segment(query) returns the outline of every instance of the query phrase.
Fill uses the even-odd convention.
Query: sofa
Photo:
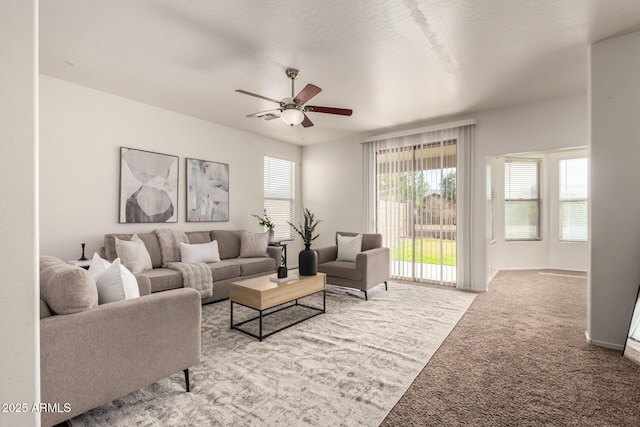
[[[149,280],[139,279],[140,297],[98,305],[98,293],[94,279],[88,271],[68,264],[56,257],[42,256],[40,260],[40,337],[41,401],[58,410],[41,413],[41,424],[46,427],[54,425],[137,390],[175,373],[184,372],[186,383],[185,390],[189,392],[188,368],[201,362],[201,306],[199,293],[192,289],[180,289],[150,295]]]
[[[318,271],[326,274],[326,283],[357,289],[363,291],[366,301],[368,298],[368,291],[383,282],[387,290],[387,282],[390,277],[390,249],[382,246],[382,235],[370,233],[336,232],[336,245],[321,248],[316,250],[318,257]],[[342,260],[338,259],[338,236],[354,237],[362,234],[361,246],[353,261]]]
[[[203,304],[214,302],[227,299],[229,295],[229,286],[231,282],[274,273],[280,264],[282,253],[282,247],[267,246],[267,256],[244,258],[240,257],[241,251],[241,230],[213,230],[185,232],[190,244],[197,244],[208,243],[214,240],[218,242],[219,253],[221,261],[208,264],[212,271],[213,279],[213,295],[202,299]],[[135,275],[137,279],[150,281],[151,292],[154,293],[183,287],[183,276],[176,270],[164,268],[160,244],[156,233],[137,233],[138,238],[143,241],[150,256],[153,269]],[[117,256],[115,245],[115,238],[122,240],[131,240],[133,234],[120,234],[108,234],[104,236],[104,244],[100,256],[112,262]]]

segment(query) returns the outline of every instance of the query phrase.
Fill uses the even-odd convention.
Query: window
[[[505,200],[505,240],[537,240],[541,239],[540,226],[540,202],[539,189],[540,159],[522,159],[506,158],[504,168]]]
[[[572,241],[587,242],[588,194],[588,159],[584,157],[582,158],[565,159],[559,161],[560,177],[559,207],[560,215],[560,240],[565,241]]]
[[[292,230],[287,221],[294,223],[295,168],[295,163],[291,161],[283,159],[265,156],[264,159],[264,206],[274,225],[274,238],[277,241],[293,238]]]

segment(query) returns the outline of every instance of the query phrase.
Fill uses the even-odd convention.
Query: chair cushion
[[[210,232],[211,240],[217,240],[219,249],[220,257],[223,261],[225,259],[238,258],[240,255],[240,243],[241,239],[240,237],[241,233],[237,230],[214,230]]]
[[[88,310],[98,305],[98,294],[96,283],[87,270],[67,264],[58,258],[50,256],[40,256],[40,297],[45,302],[52,313],[59,314],[71,314]]]
[[[340,261],[344,261],[355,262],[356,260],[357,254],[361,252],[362,242],[362,236],[363,235],[359,234],[355,236],[351,236],[337,235],[337,241],[338,251],[336,260]]]
[[[356,264],[354,262],[340,261],[331,261],[318,265],[318,271],[325,273],[328,276],[338,277],[355,281],[359,281],[362,280],[362,275],[361,271],[356,268]]]
[[[362,233],[363,238],[362,239],[362,251],[366,251],[368,250],[382,247],[382,234],[376,233]],[[351,236],[355,236],[360,233],[348,232],[344,232],[340,231],[336,233],[336,245],[337,243],[337,235]]]
[[[225,260],[217,262],[208,264],[211,269],[214,282],[230,278],[237,277],[241,276],[241,268],[239,264],[232,260]]]
[[[244,276],[262,273],[273,273],[276,267],[276,263],[274,259],[269,257],[261,257],[257,258],[239,258],[233,261],[241,266],[241,275]]]

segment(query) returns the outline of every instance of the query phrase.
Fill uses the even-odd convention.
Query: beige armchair
[[[390,276],[390,249],[382,246],[382,234],[363,234],[361,252],[357,254],[355,262],[337,261],[338,249],[338,235],[349,236],[355,236],[360,233],[344,232],[336,232],[336,245],[318,249],[318,271],[327,274],[326,282],[330,284],[358,289],[364,292],[365,300],[368,300],[368,290],[382,283],[387,287],[387,282]]]

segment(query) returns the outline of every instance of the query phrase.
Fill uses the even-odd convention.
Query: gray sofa
[[[374,234],[346,232],[336,232],[336,245],[318,249],[318,271],[326,274],[326,282],[330,284],[348,287],[360,290],[364,293],[365,299],[368,299],[368,290],[382,283],[387,287],[387,282],[390,277],[390,249],[382,246],[382,234]],[[338,235],[349,236],[355,236],[359,234],[363,234],[361,252],[357,254],[355,262],[337,261],[338,250],[337,241]]]
[[[222,300],[228,298],[229,292],[229,284],[234,281],[274,273],[280,263],[282,247],[267,247],[268,257],[240,258],[241,236],[241,230],[215,230],[211,231],[202,231],[186,232],[190,244],[207,243],[217,239],[221,261],[209,264],[213,275],[213,295],[202,300],[203,304]],[[153,269],[136,275],[137,280],[149,280],[152,293],[181,288],[183,287],[183,277],[178,271],[161,267],[163,264],[159,241],[156,234],[152,233],[137,233],[138,237],[143,241],[151,258]],[[107,234],[104,238],[104,246],[101,250],[101,256],[112,262],[117,256],[115,248],[115,238],[122,240],[130,240],[134,234]]]
[[[55,257],[41,256],[40,261],[40,344],[41,402],[59,405],[59,412],[42,412],[41,419],[43,427],[52,426],[146,386],[170,375],[184,371],[187,391],[189,391],[188,368],[200,362],[201,348],[201,311],[200,294],[192,289],[182,289],[150,295],[149,280],[141,279],[139,283],[141,297],[99,305],[95,282],[87,270],[69,265]]]

